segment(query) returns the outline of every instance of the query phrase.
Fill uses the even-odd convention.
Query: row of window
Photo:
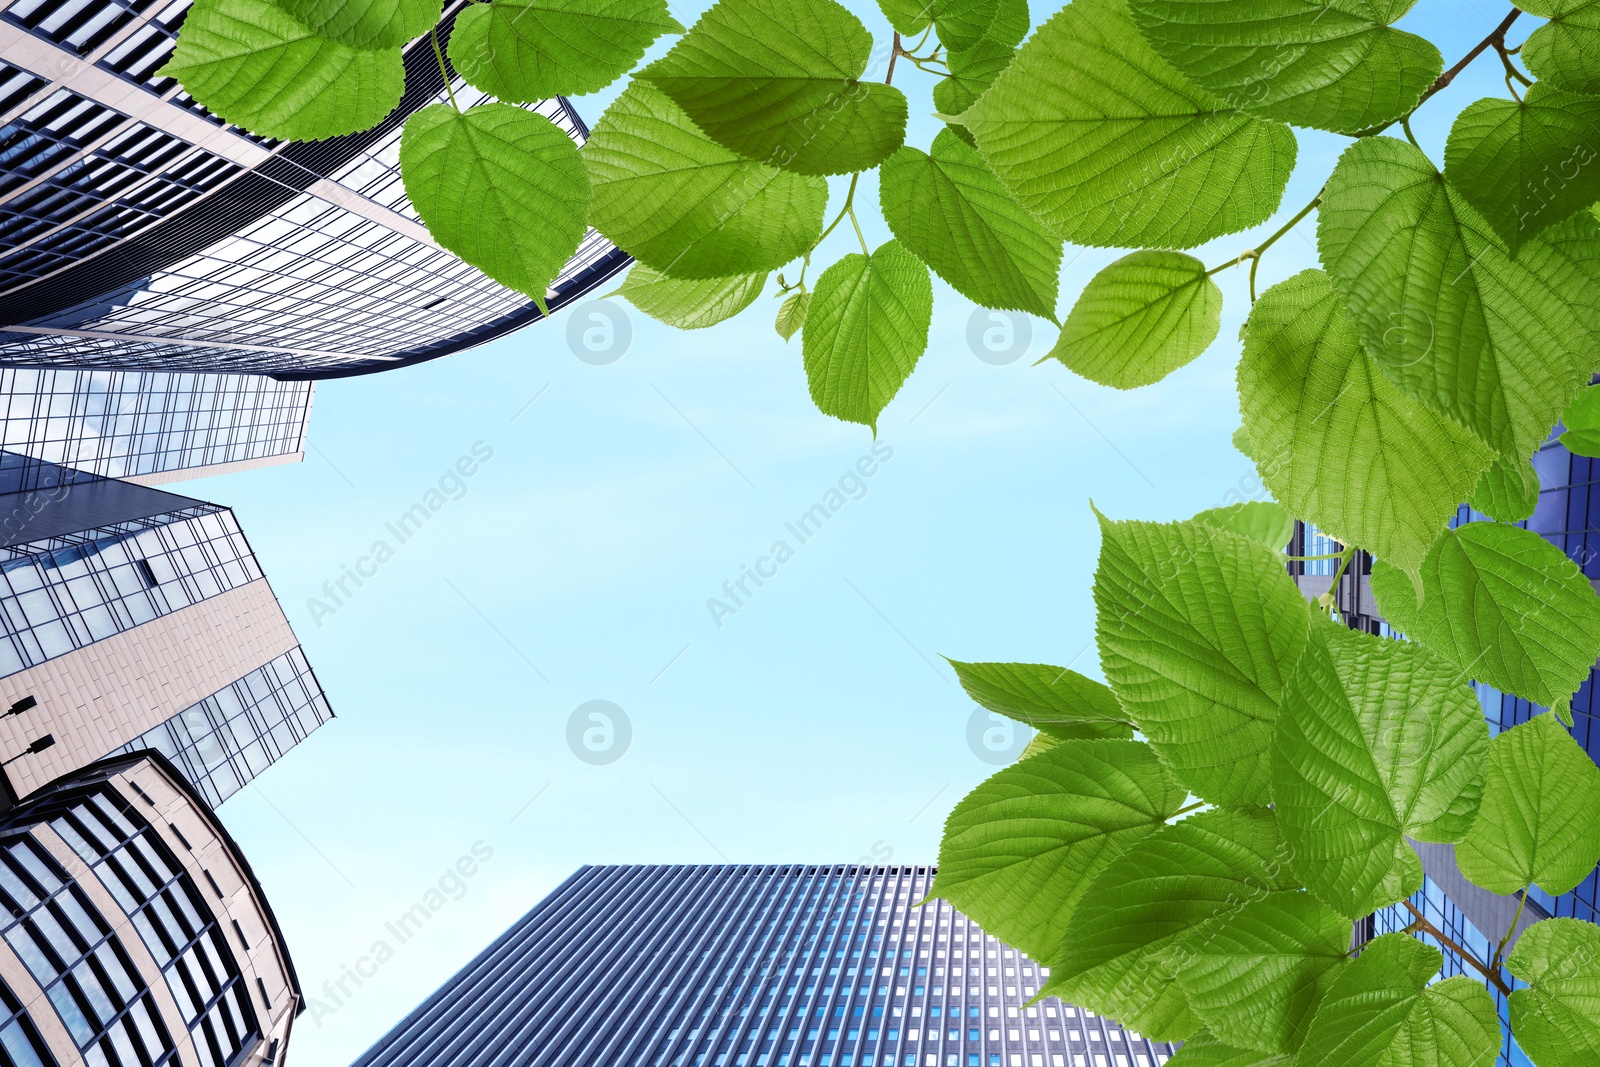
[[[313,390],[310,382],[281,382],[266,376],[179,373],[0,368],[0,448],[107,477],[120,478],[295,454],[303,449]]]
[[[262,578],[261,571],[230,510],[210,505],[199,506],[0,549],[0,613],[8,631],[0,642],[0,678]],[[26,498],[0,497],[0,512],[10,502],[20,509],[31,506]]]
[[[119,753],[153,749],[165,755],[214,809],[333,715],[324,694],[301,649],[297,646],[124,746]]]
[[[44,991],[89,1067],[160,1067],[174,1059],[176,1051],[149,992],[123,946],[80,887],[72,883],[31,835],[0,843],[0,900],[11,913],[0,934]]]
[[[60,814],[51,824],[110,891],[134,925],[163,974],[205,1067],[225,1067],[258,1032],[249,994],[222,928],[200,899],[198,889],[150,826],[115,791],[104,789]]]

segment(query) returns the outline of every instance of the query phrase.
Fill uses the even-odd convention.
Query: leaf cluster
[[[1415,842],[1453,843],[1463,874],[1492,893],[1570,892],[1600,863],[1600,770],[1552,713],[1491,736],[1467,673],[1534,700],[1569,695],[1600,653],[1600,601],[1572,562],[1534,533],[1503,524],[1474,523],[1441,537],[1420,567],[1421,599],[1398,567],[1379,567],[1373,590],[1410,639],[1376,636],[1340,625],[1301,594],[1285,565],[1291,522],[1279,504],[1253,501],[1174,523],[1100,520],[1102,545],[1095,577],[1096,639],[1106,683],[1049,664],[952,663],[973,701],[1041,732],[1022,758],[978,786],[949,816],[932,891],[1050,968],[1043,991],[1117,1018],[1157,1040],[1186,1042],[1174,1064],[1494,1064],[1503,1039],[1491,987],[1509,996],[1516,1037],[1538,1067],[1573,1066],[1593,1054],[1600,951],[1573,952],[1573,943],[1600,945],[1594,925],[1563,919],[1534,924],[1511,955],[1479,959],[1423,918],[1363,944],[1357,921],[1415,896],[1424,880]],[[1442,980],[1438,944],[1462,954],[1477,974]]]

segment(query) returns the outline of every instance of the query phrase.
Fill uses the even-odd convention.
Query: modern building
[[[1173,1049],[1054,998],[1029,1007],[1048,970],[991,937],[941,899],[920,907],[935,874],[932,867],[831,865],[718,865],[714,866],[591,866],[580,869],[359,1058],[356,1067],[1021,1067],[1155,1067],[1168,1061]]]
[[[17,712],[0,716],[0,790],[13,804],[111,754],[153,749],[165,754],[209,805],[218,805],[332,716],[327,701],[232,511],[214,504],[13,454],[0,452],[0,666],[0,708]]]
[[[65,776],[0,815],[0,1061],[11,1067],[256,1067],[278,1063],[303,998],[274,915],[246,860],[201,796],[159,754],[143,753],[100,760]]]
[[[447,97],[430,41],[417,42],[405,52],[406,92],[398,109],[373,130],[320,142],[277,142],[222,123],[157,72],[170,54],[189,3],[134,0],[0,0],[0,365],[261,374],[291,381],[370,373],[444,356],[501,336],[542,317],[531,299],[494,282],[434,244],[404,195],[397,164],[401,127],[408,114]],[[628,257],[592,231],[551,288],[552,310],[575,300],[627,265]],[[557,98],[534,106],[581,142],[588,131],[568,102]],[[455,78],[455,97],[466,107],[483,96]],[[448,0],[441,39],[467,0]]]
[[[285,382],[261,375],[178,372],[0,368],[0,449],[107,477],[151,485],[302,460],[314,386],[310,381]]]

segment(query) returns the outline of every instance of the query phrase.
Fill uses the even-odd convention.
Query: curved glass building
[[[450,354],[501,336],[542,317],[532,300],[495,282],[434,244],[404,195],[397,163],[401,127],[409,113],[446,98],[444,80],[427,41],[406,50],[406,92],[398,109],[371,131],[315,143],[272,141],[222,123],[157,72],[171,53],[189,2],[155,3],[148,0],[12,0],[0,4],[0,365],[262,374],[285,380],[323,379],[390,369]],[[591,230],[547,296],[553,310],[582,296],[629,263],[626,255]],[[581,142],[588,131],[566,100],[552,99],[534,106]],[[457,78],[454,93],[464,107],[482,96]],[[439,34],[444,38],[463,0],[450,0]]]
[[[303,999],[278,926],[259,884],[238,848],[202,800],[162,756],[146,752],[103,760],[61,780],[0,817],[0,1053],[0,1061],[18,1067],[159,1067],[182,1064],[221,1067],[249,1062],[276,1064]]]

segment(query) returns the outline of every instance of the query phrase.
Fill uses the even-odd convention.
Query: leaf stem
[[[444,56],[440,46],[437,34],[437,26],[431,32],[432,45],[451,105],[459,112],[461,110],[454,96],[451,82],[452,80],[445,62]]]
[[[1208,802],[1202,800],[1186,806],[1173,813],[1171,817],[1175,817],[1195,811],[1208,806]]]
[[[1402,129],[1408,141],[1420,151],[1421,147],[1415,136],[1409,121],[1409,117],[1401,120]]]
[[[1318,597],[1318,602],[1331,617],[1336,607],[1338,586],[1343,573],[1356,550],[1355,545],[1349,545],[1339,555],[1340,562],[1333,575],[1327,592]]]
[[[870,250],[865,240],[856,215],[852,206],[848,206],[847,210],[859,241],[861,245],[863,254],[870,257]]]
[[[1534,85],[1532,80],[1522,73],[1511,60],[1511,52],[1506,48],[1503,38],[1494,41],[1494,46],[1506,70],[1508,85],[1511,79],[1521,82],[1524,87]]]
[[[853,215],[852,204],[860,174],[856,172],[852,176],[845,203],[836,217],[821,234],[806,255],[806,260],[809,264],[810,254],[820,245],[839,224],[847,214]]]
[[[1497,945],[1491,962],[1491,966],[1498,969],[1501,963],[1504,949],[1515,931],[1527,901],[1529,887],[1525,887],[1517,909],[1505,933]]]
[[[1338,556],[1340,563],[1333,576],[1331,585],[1336,585],[1342,576],[1343,571],[1347,566],[1355,551],[1355,546],[1351,545],[1346,547]]]
[[[1214,275],[1227,268],[1241,264],[1248,258],[1252,261],[1250,273],[1250,292],[1252,304],[1256,299],[1256,276],[1261,255],[1302,221],[1320,204],[1325,187],[1296,214],[1261,244],[1245,251],[1235,260],[1221,264],[1206,271],[1207,276]]]
[[[901,39],[899,32],[895,31],[893,36],[890,59],[888,65],[885,82],[886,85],[891,83],[894,71],[895,63],[899,55],[902,54]]]
[[[1450,949],[1481,974],[1503,994],[1509,995],[1511,990],[1497,972],[1484,965],[1466,949],[1432,924],[1408,899],[1403,904],[1415,917],[1417,921],[1413,924],[1418,930],[1431,936]]]

